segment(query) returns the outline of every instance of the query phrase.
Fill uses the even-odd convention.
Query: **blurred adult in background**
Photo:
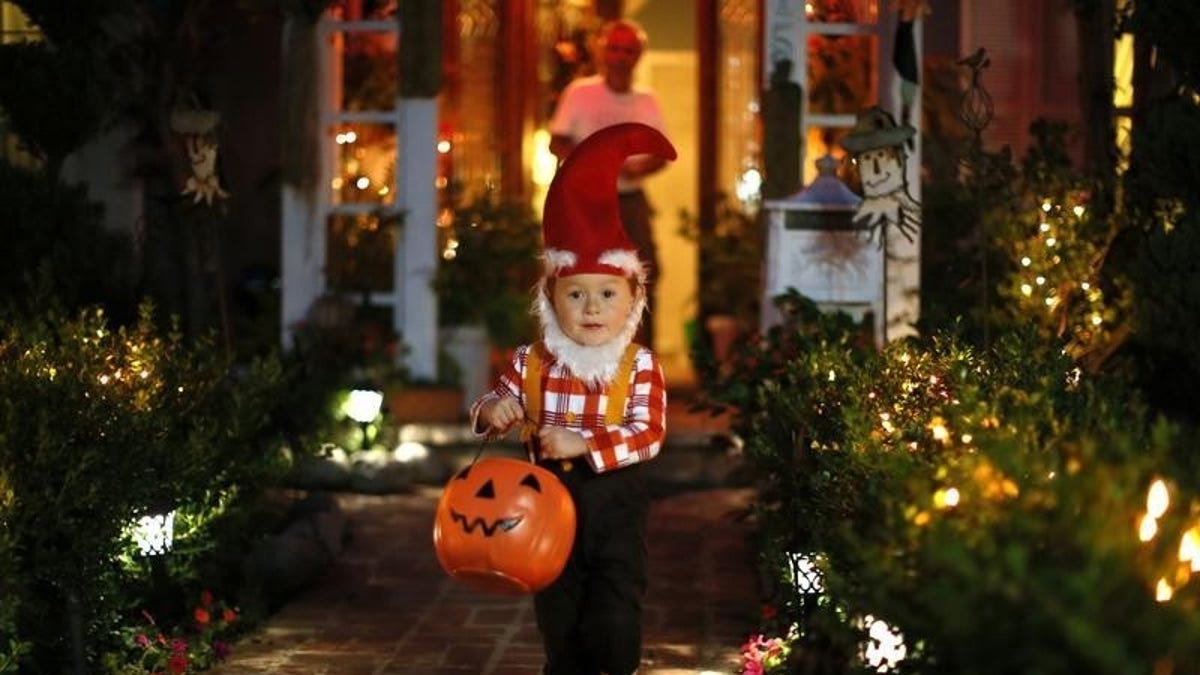
[[[660,104],[652,92],[633,88],[634,71],[648,43],[645,31],[633,20],[621,19],[606,24],[602,29],[600,41],[600,74],[575,79],[564,90],[549,125],[551,136],[550,151],[562,162],[583,139],[600,129],[623,122],[640,122],[667,134]],[[619,207],[623,226],[647,267],[647,313],[634,340],[647,347],[653,347],[653,313],[659,268],[658,255],[652,228],[653,209],[642,189],[642,180],[667,165],[663,158],[652,155],[635,155],[626,160],[618,180]]]

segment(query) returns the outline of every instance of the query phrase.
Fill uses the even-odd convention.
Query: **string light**
[[[1148,491],[1147,498],[1147,511],[1150,516],[1156,519],[1161,517],[1165,512],[1169,505],[1169,494],[1166,486],[1162,479],[1156,479],[1152,483]]]
[[[1103,256],[1108,239],[1091,234],[1086,191],[1065,189],[1061,194],[1044,196],[1039,202],[1037,212],[1023,218],[1019,216],[1012,221],[1007,235],[1000,238],[1019,265],[1015,274],[1001,287],[1001,292],[1014,300],[1013,309],[1031,314],[1044,334],[1066,341],[1068,355],[1077,358],[1094,346],[1111,338],[1108,326],[1112,324],[1116,307],[1125,303],[1124,295],[1115,302],[1106,298],[1091,280],[1095,260]]]
[[[1170,600],[1173,596],[1174,591],[1165,578],[1160,578],[1157,583],[1156,588],[1156,600],[1161,603],[1164,603]]]
[[[1193,562],[1197,559],[1199,551],[1197,546],[1197,542],[1195,537],[1194,528],[1185,531],[1181,537],[1178,554],[1178,558],[1180,562]]]
[[[934,494],[933,500],[936,507],[940,509],[948,509],[956,507],[959,503],[961,496],[957,488],[952,487],[937,490]]]
[[[1143,542],[1149,542],[1157,535],[1157,522],[1155,518],[1149,514],[1144,514],[1139,523],[1138,534],[1139,540]]]

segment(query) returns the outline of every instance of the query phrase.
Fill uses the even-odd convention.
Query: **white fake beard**
[[[646,308],[646,298],[643,286],[624,327],[618,336],[604,344],[592,346],[582,345],[566,335],[559,325],[543,279],[539,283],[532,311],[538,318],[542,331],[543,344],[552,355],[574,375],[589,385],[594,386],[609,383],[615,375],[626,347],[632,342]]]

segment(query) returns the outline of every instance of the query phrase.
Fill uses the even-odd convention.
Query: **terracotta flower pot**
[[[408,386],[396,388],[385,392],[385,401],[392,421],[398,423],[456,423],[465,419],[464,405],[464,395],[461,389],[456,387]]]

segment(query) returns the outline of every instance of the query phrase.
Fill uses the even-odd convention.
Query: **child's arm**
[[[665,435],[667,398],[665,384],[660,364],[650,350],[642,349],[637,355],[630,384],[624,422],[620,425],[611,425],[603,428],[583,430],[578,434],[586,446],[584,456],[595,471],[599,473],[653,459],[658,453]]]
[[[570,459],[584,455],[589,451],[587,442],[579,431],[562,427],[543,427],[538,432],[541,457],[552,459]]]
[[[494,388],[484,394],[472,404],[470,411],[471,427],[475,434],[496,438],[504,435],[512,428],[513,424],[523,419],[525,415],[522,397],[521,384],[529,347],[524,346],[517,349],[512,360],[501,374]]]

